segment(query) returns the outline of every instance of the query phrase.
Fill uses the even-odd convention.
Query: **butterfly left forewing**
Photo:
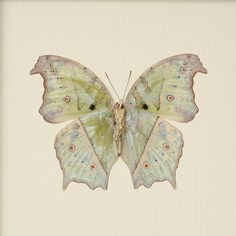
[[[113,99],[103,83],[92,71],[79,63],[63,57],[51,55],[46,55],[44,56],[40,56],[35,66],[30,73],[35,74],[39,73],[43,77],[45,90],[43,96],[43,103],[40,109],[40,113],[47,122],[54,123],[62,122],[67,120],[79,118],[79,117],[92,111],[97,111],[103,108],[113,109]]]

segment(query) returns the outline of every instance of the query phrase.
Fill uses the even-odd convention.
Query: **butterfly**
[[[107,190],[109,174],[112,166],[120,156],[129,167],[135,189],[142,185],[148,188],[154,183],[167,180],[175,189],[176,183],[176,170],[182,153],[183,139],[181,132],[164,119],[182,122],[192,121],[198,111],[194,100],[193,83],[193,78],[197,72],[208,73],[197,56],[192,54],[182,54],[167,58],[153,65],[144,72],[132,86],[125,99],[115,102],[103,82],[88,68],[72,60],[58,56],[50,55],[40,56],[30,74],[40,74],[44,80],[44,86],[43,103],[39,111],[45,121],[52,123],[58,123],[70,120],[74,120],[58,133],[55,140],[55,145],[56,154],[63,172],[63,186],[65,190],[69,183],[73,181],[86,184],[92,189],[99,187]]]

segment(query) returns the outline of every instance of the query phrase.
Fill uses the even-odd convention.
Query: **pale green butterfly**
[[[165,118],[181,122],[187,122],[193,119],[198,110],[194,100],[194,93],[192,89],[194,76],[197,72],[208,73],[197,56],[192,54],[182,54],[165,59],[147,69],[137,80],[130,90],[125,100],[121,100],[115,103],[108,90],[99,78],[89,69],[78,63],[62,57],[49,55],[40,57],[30,73],[34,74],[39,73],[44,79],[44,88],[43,103],[40,109],[40,113],[47,122],[57,123],[72,119],[76,119],[59,132],[55,141],[56,154],[64,174],[63,187],[66,188],[69,183],[73,181],[87,184],[92,189],[99,187],[107,189],[109,174],[112,166],[120,155],[130,169],[135,189],[142,185],[149,188],[154,182],[168,180],[174,188],[176,184],[175,176],[179,160],[182,153],[183,141],[181,132],[162,118]]]

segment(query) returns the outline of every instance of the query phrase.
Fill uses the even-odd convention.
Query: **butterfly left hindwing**
[[[63,188],[65,189],[70,182],[75,181],[81,183],[85,183],[92,189],[93,189],[99,186],[105,189],[107,188],[107,175],[100,162],[87,136],[83,127],[79,121],[74,121],[68,125],[63,129],[59,132],[56,138],[55,143],[56,154],[59,161],[64,174],[63,181]]]

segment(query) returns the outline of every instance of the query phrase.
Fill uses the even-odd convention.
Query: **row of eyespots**
[[[181,73],[185,73],[186,72],[186,68],[184,66],[188,65],[187,64],[187,62],[184,62],[182,67],[180,67],[180,71]],[[167,95],[167,99],[170,103],[171,102],[174,100],[174,96],[170,94],[171,95]],[[177,77],[178,79],[182,77],[180,75],[179,74]],[[172,86],[176,88],[178,87],[176,86]],[[193,69],[189,70],[192,71],[192,70]]]
[[[74,144],[72,144],[69,146],[69,150],[70,152],[74,152],[75,148],[76,148]],[[92,169],[95,169],[96,168],[96,164],[95,163],[91,163],[93,164],[90,164],[90,168]]]
[[[182,74],[186,72],[187,70],[185,66],[189,63],[185,62],[183,62],[183,64],[180,68],[180,73]],[[191,67],[190,71],[192,72],[193,70]],[[196,63],[194,62],[195,63],[190,63],[193,65]],[[177,78],[180,78],[180,76],[177,76]]]
[[[63,99],[65,103],[66,102],[67,103],[71,101],[70,96],[66,95]],[[90,110],[94,110],[96,106],[95,104],[91,104],[89,108]]]
[[[182,67],[180,67],[180,71],[181,73],[185,73],[186,72],[186,68],[184,66],[188,65],[187,64],[187,62],[184,62]],[[171,102],[174,100],[174,96],[170,94],[171,95],[167,95],[167,99],[170,103]],[[182,77],[180,75],[179,74],[177,77],[178,79]],[[177,88],[177,86],[173,86],[176,88]],[[192,69],[191,70],[192,72]]]
[[[174,96],[172,95],[167,95],[167,99],[170,103],[171,102],[174,100]],[[148,110],[149,107],[148,106],[145,102],[142,107],[144,110]],[[132,106],[132,103],[131,104]]]
[[[175,99],[173,95],[167,95],[167,99],[170,103],[171,102]],[[144,110],[148,110],[149,107],[148,106],[145,102],[142,106],[142,107]]]
[[[164,143],[163,146],[163,147],[167,152],[169,150],[170,146],[168,143]],[[144,164],[143,164],[145,168],[148,168],[149,167],[149,163],[148,162],[144,162]],[[156,161],[157,161],[157,160],[156,159]]]

